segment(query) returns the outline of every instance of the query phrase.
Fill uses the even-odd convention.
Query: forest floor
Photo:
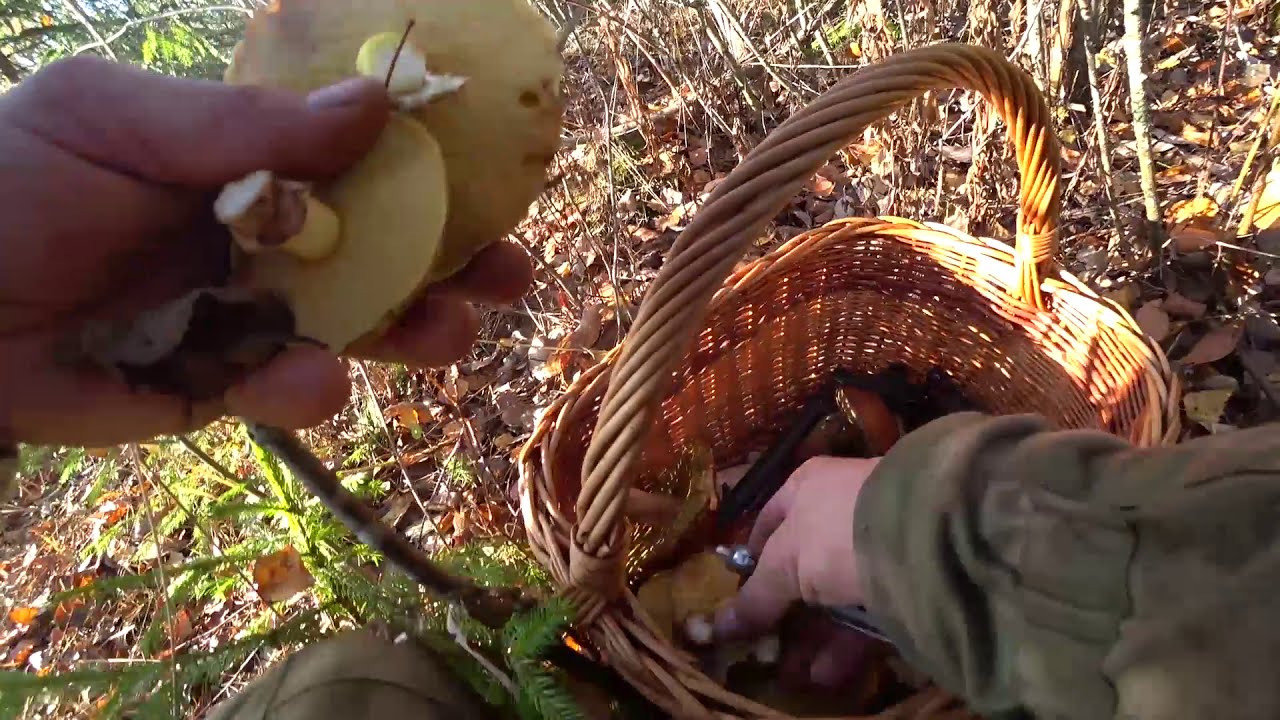
[[[381,518],[428,549],[456,548],[490,536],[521,540],[517,456],[547,406],[621,341],[674,240],[714,187],[778,121],[851,70],[828,66],[810,70],[781,63],[790,90],[749,62],[743,63],[768,110],[750,110],[733,85],[697,74],[697,59],[652,61],[653,46],[618,30],[612,37],[634,43],[627,78],[602,42],[570,55],[565,145],[552,170],[551,184],[517,234],[536,264],[536,286],[516,307],[486,311],[482,338],[468,358],[450,367],[423,371],[370,363],[352,364],[352,403],[330,423],[304,433],[306,442],[353,484],[373,486]],[[1273,165],[1280,120],[1274,3],[1228,1],[1168,8],[1148,46],[1153,147],[1166,243],[1154,254],[1144,246],[1143,199],[1120,41],[1106,41],[1098,48],[1101,107],[1095,108],[1085,85],[1064,88],[1055,102],[1065,177],[1061,265],[1127,309],[1163,347],[1184,384],[1183,438],[1230,431],[1274,420],[1280,383],[1280,164]],[[225,588],[175,605],[163,581],[105,600],[50,601],[59,591],[190,562],[242,533],[228,517],[202,517],[187,508],[264,472],[239,428],[226,421],[188,437],[123,448],[30,450],[18,499],[0,506],[0,666],[40,674],[61,673],[99,662],[122,665],[214,648],[241,638],[264,613],[264,596],[289,598],[277,606],[281,618],[309,607],[308,577],[266,541],[259,555],[226,573]],[[980,129],[971,95],[936,93],[868,132],[814,177],[758,241],[754,257],[834,218],[888,214],[942,222],[972,234],[1008,239],[1016,209],[1016,170],[999,128]],[[841,40],[840,57],[851,66],[902,48],[951,37],[945,29],[880,42]],[[223,673],[224,687],[239,687],[274,656],[262,656]],[[30,707],[29,717],[82,716],[86,704]],[[1099,161],[1094,111],[1100,112],[1109,142],[1110,175]],[[196,715],[225,692],[199,697]]]

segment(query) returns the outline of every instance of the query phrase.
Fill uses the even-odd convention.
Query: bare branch
[[[77,0],[64,0],[64,4],[84,27],[94,39],[96,47],[101,47],[109,58],[113,60],[118,60],[118,58],[113,50],[94,25],[86,12]]]
[[[100,36],[93,42],[76,48],[71,54],[77,55],[99,47],[105,47],[109,50],[109,44],[120,38],[131,29],[146,24],[181,16],[221,12],[230,12],[248,15],[253,13],[252,8],[230,5],[220,5],[201,8],[192,8],[169,11],[151,16],[131,20],[126,22],[110,35],[104,38]],[[75,0],[66,0],[71,3]]]

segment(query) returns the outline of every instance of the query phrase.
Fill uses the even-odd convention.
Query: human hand
[[[335,176],[363,156],[376,141],[392,109],[381,83],[369,78],[351,80],[304,97],[281,91],[171,78],[86,56],[52,64],[0,98],[0,301],[0,441],[103,446],[191,430],[227,413],[290,429],[318,424],[340,410],[350,393],[347,372],[337,357],[314,347],[290,348],[208,406],[191,408],[184,398],[132,390],[122,381],[58,365],[54,360],[55,344],[90,320],[125,318],[226,278],[229,234],[213,217],[212,203],[222,185],[262,168],[291,179],[315,181]],[[424,366],[448,363],[466,354],[479,327],[478,313],[470,303],[509,303],[527,291],[533,271],[523,250],[506,242],[490,246],[460,273],[428,291],[379,342],[364,350],[370,358]]]
[[[716,640],[735,640],[761,635],[775,628],[796,602],[827,607],[860,604],[858,571],[853,544],[854,508],[860,491],[878,460],[817,457],[802,465],[759,513],[747,543],[758,562],[753,573],[734,598],[715,617]],[[872,641],[857,631],[846,629],[823,617],[810,616],[791,624],[796,636],[784,640],[783,679],[804,680],[825,687],[839,686],[859,670],[859,661]]]

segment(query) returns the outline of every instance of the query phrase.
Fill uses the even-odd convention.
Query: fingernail
[[[716,613],[713,625],[714,631],[714,635],[717,639],[724,640],[734,639],[741,631],[741,625],[738,619],[737,614],[733,607],[729,606],[723,608]]]
[[[354,106],[368,101],[370,94],[370,84],[377,81],[370,78],[361,77],[347,79],[312,92],[307,96],[307,102],[310,109],[315,110],[331,110]]]

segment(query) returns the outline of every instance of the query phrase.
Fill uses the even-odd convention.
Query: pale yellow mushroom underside
[[[298,335],[320,341],[337,353],[347,348],[355,341],[381,328],[417,294],[437,256],[447,214],[447,181],[440,146],[425,128],[407,117],[393,116],[373,149],[338,180],[313,187],[314,197],[336,212],[340,225],[340,238],[335,252],[323,260],[310,263],[283,252],[264,253],[240,259],[236,283],[282,292],[294,311]]]

